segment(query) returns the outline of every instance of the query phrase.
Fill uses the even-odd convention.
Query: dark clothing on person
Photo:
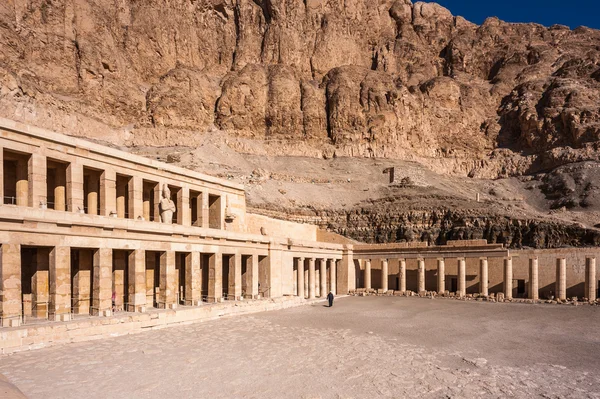
[[[332,292],[330,292],[327,296],[328,301],[329,305],[329,307],[332,307],[333,306],[334,296]]]

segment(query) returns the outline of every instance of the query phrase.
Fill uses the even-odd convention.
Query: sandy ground
[[[600,337],[600,309],[586,306],[575,307],[543,305],[502,304],[388,297],[351,297],[337,300],[333,309],[321,304],[154,331],[141,334],[55,347],[0,357],[0,370],[30,398],[323,398],[405,397],[448,398],[501,397],[600,398]]]

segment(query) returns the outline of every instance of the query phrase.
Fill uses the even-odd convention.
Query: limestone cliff
[[[56,130],[129,147],[201,146],[205,134],[228,136],[228,145],[240,152],[259,154],[380,158],[417,161],[443,174],[486,179],[540,174],[574,162],[599,161],[600,107],[600,31],[585,28],[547,27],[534,24],[508,24],[492,17],[479,27],[435,4],[400,0],[180,0],[6,0],[0,4],[0,115]]]

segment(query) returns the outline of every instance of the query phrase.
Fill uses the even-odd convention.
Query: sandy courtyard
[[[0,357],[0,370],[30,398],[312,398],[421,397],[432,398],[489,397],[600,398],[600,308],[585,306],[574,307],[544,305],[500,304],[388,297],[351,297],[337,300],[331,309],[320,304],[153,331],[141,334],[67,345]]]

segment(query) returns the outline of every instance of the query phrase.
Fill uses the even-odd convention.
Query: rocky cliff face
[[[0,6],[0,115],[60,131],[130,146],[198,145],[200,135],[210,132],[234,138],[236,148],[245,152],[286,155],[371,157],[417,161],[443,174],[487,178],[528,175],[576,162],[599,160],[600,108],[600,31],[585,28],[545,27],[534,24],[508,24],[492,17],[479,27],[435,4],[400,0],[168,0],[6,0]],[[243,144],[240,140],[263,142],[267,147]]]

